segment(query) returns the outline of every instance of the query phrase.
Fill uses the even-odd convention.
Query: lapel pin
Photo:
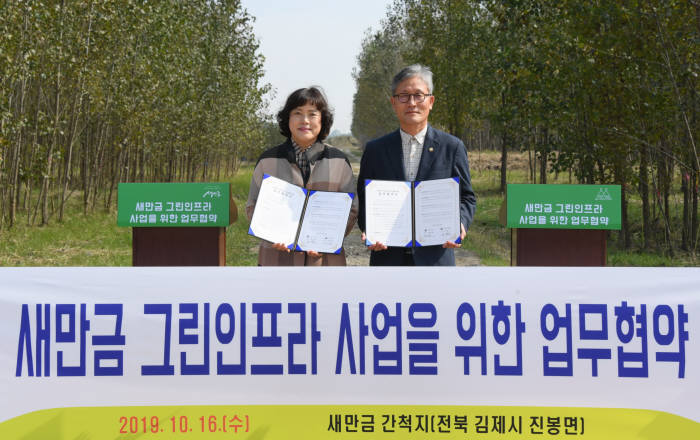
[[[429,152],[433,152],[434,150],[434,148],[433,147],[429,147]]]

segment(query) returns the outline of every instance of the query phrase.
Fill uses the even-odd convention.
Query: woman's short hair
[[[333,113],[321,88],[317,86],[312,86],[307,88],[300,88],[289,95],[284,106],[277,114],[277,120],[281,134],[287,138],[291,138],[291,132],[289,128],[289,121],[292,110],[307,104],[314,105],[321,114],[321,129],[317,140],[324,140],[330,132],[333,122]]]

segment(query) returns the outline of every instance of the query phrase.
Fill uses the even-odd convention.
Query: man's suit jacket
[[[461,222],[467,230],[473,219],[476,206],[476,198],[472,189],[466,148],[461,140],[449,134],[428,126],[416,180],[429,180],[453,177],[460,177],[460,212]],[[403,163],[403,153],[400,132],[398,130],[367,143],[362,157],[358,181],[359,216],[358,223],[361,230],[365,232],[365,198],[364,188],[366,179],[406,181]],[[455,265],[454,249],[445,249],[438,245],[413,248],[413,257],[416,265],[439,265],[444,266]],[[405,250],[401,248],[391,247],[383,251],[371,252],[370,265],[377,266],[401,265]]]

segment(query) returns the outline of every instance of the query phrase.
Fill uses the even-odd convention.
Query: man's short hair
[[[428,93],[432,95],[433,89],[433,74],[429,67],[419,64],[414,64],[404,68],[394,76],[391,87],[392,93],[394,95],[399,84],[406,79],[413,77],[418,77],[424,81],[428,88]]]

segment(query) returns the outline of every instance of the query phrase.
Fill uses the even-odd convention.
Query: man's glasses
[[[398,99],[400,103],[405,103],[409,102],[411,97],[413,97],[415,103],[421,103],[425,101],[426,97],[431,96],[433,94],[428,94],[416,93],[414,94],[403,93],[399,94],[393,95],[393,97]]]

